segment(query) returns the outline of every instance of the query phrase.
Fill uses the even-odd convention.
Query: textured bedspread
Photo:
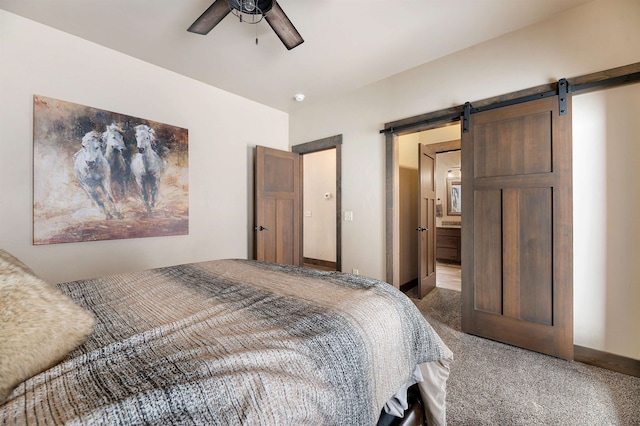
[[[0,424],[72,424],[333,425],[374,425],[384,404],[410,377],[417,364],[450,357],[450,352],[408,298],[389,285],[368,278],[241,260],[222,260],[170,267],[61,284],[60,289],[97,315],[96,332],[65,361],[19,385],[0,410]]]

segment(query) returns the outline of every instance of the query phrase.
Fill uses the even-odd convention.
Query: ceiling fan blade
[[[207,34],[232,10],[227,0],[216,0],[187,30],[187,31],[203,35]]]
[[[265,19],[289,51],[290,50],[304,42],[304,41],[299,33],[276,1],[274,1],[271,10],[265,15]]]

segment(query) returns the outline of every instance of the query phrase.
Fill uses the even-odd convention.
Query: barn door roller
[[[558,81],[558,85],[557,89],[559,98],[559,111],[560,115],[567,115],[567,102],[568,84],[567,80],[563,78]]]
[[[519,98],[512,99],[476,108],[472,107],[471,102],[466,102],[463,110],[462,123],[463,133],[469,132],[469,118],[471,114],[490,110],[494,109],[518,104],[535,100],[553,96],[558,96],[559,100],[559,115],[567,115],[567,95],[569,91],[569,85],[567,80],[563,78],[558,81],[556,90],[552,90]]]
[[[471,103],[467,101],[464,105],[463,116],[463,132],[468,134],[469,130],[469,120],[471,112]]]

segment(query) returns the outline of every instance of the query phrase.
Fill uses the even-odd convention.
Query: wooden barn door
[[[462,328],[465,332],[566,359],[573,359],[572,229],[571,120],[569,97],[565,115],[560,115],[558,96],[554,96],[472,114],[469,118],[469,131],[462,136],[462,185],[463,189],[462,240],[462,294],[463,304]]]
[[[436,195],[435,184],[435,169],[436,155],[434,150],[430,149],[427,145],[419,144],[419,195],[418,212],[419,224],[417,230],[419,232],[418,243],[418,297],[422,298],[428,293],[436,287],[436,237],[435,204]]]
[[[301,197],[302,168],[299,154],[258,146],[256,150],[255,187],[255,230],[256,260],[296,265],[302,265],[302,244]]]

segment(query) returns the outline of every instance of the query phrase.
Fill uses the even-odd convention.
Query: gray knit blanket
[[[0,407],[0,424],[149,425],[189,424],[216,425],[374,425],[386,401],[410,378],[417,364],[450,357],[450,352],[406,295],[385,283],[365,277],[243,260],[224,260],[182,265],[60,284],[60,289],[97,316],[96,332],[63,362],[25,382],[16,389],[18,395]]]

